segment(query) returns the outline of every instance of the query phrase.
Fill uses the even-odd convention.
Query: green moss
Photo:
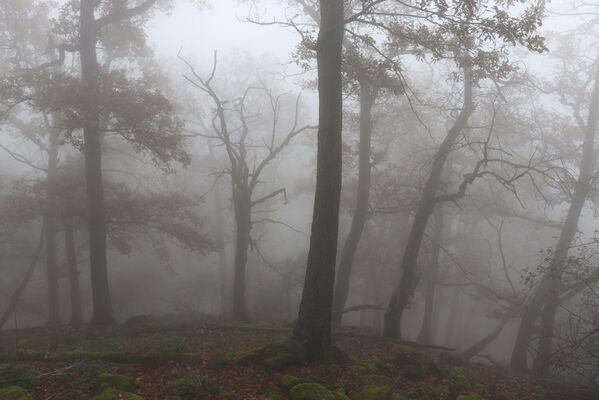
[[[221,392],[220,388],[217,383],[217,382],[207,377],[198,377],[194,378],[184,378],[169,382],[165,387],[164,391],[168,394],[181,397],[183,399],[191,399],[197,396],[203,396],[207,394],[217,394]]]
[[[338,389],[334,394],[334,399],[337,400],[351,400],[346,394],[344,390],[342,389]]]
[[[35,374],[24,366],[16,364],[0,364],[0,388],[11,386],[19,386],[25,388],[31,388],[37,384],[37,379]]]
[[[222,394],[222,398],[227,399],[240,399],[241,397],[238,393],[232,392],[227,392]]]
[[[364,377],[364,382],[369,385],[388,385],[391,383],[391,379],[388,377],[383,375],[375,374],[369,374],[365,376]]]
[[[315,383],[303,383],[295,386],[290,390],[289,395],[289,400],[334,400],[335,396],[332,392],[325,387],[319,384]]]
[[[286,392],[290,390],[295,386],[302,383],[306,383],[308,381],[307,380],[293,376],[289,375],[283,375],[280,380],[279,387],[280,387],[282,391]]]
[[[451,378],[452,386],[458,393],[463,394],[469,393],[474,390],[475,384],[470,379],[463,375],[456,375]]]
[[[107,388],[109,387],[121,390],[125,392],[134,392],[138,389],[139,385],[134,379],[127,376],[115,374],[105,373],[101,373],[98,378],[98,385],[102,388]]]
[[[0,390],[0,400],[33,400],[33,398],[27,394],[23,388],[19,386],[8,386]]]
[[[445,385],[441,385],[435,386],[428,382],[420,382],[413,390],[409,392],[409,397],[414,398],[420,400],[436,400],[443,395],[448,395],[450,391],[449,386]]]
[[[395,398],[390,387],[388,386],[367,385],[362,387],[352,394],[352,400],[391,400]]]
[[[190,352],[191,348],[185,339],[180,337],[156,337],[153,342],[153,347],[162,353],[181,353]]]
[[[106,387],[108,388],[103,389],[100,393],[93,397],[93,400],[145,400],[141,396],[131,393],[116,388],[110,387]]]
[[[460,395],[455,399],[458,400],[484,400],[478,393],[472,392],[467,395]]]
[[[233,353],[229,356],[236,362],[243,362],[251,360],[256,361],[264,366],[279,369],[291,365],[299,363],[303,361],[303,347],[299,342],[291,339],[285,339],[276,341],[246,352]]]

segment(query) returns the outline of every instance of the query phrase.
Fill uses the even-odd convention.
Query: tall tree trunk
[[[432,167],[415,214],[414,219],[401,264],[402,275],[398,288],[393,292],[385,315],[383,335],[386,337],[399,338],[401,333],[400,324],[401,317],[411,298],[418,282],[416,274],[418,257],[424,233],[430,217],[434,209],[437,190],[441,182],[441,178],[445,163],[453,145],[466,125],[469,117],[473,110],[471,72],[467,66],[464,70],[464,101],[462,110],[440,146],[435,156]]]
[[[233,318],[244,322],[250,318],[246,304],[246,277],[247,255],[250,242],[251,220],[251,202],[250,195],[247,191],[243,191],[238,187],[234,192],[234,202],[236,226],[236,237],[234,275],[233,310]]]
[[[319,115],[316,188],[307,267],[298,317],[294,331],[294,338],[306,342],[306,353],[308,360],[319,361],[326,359],[331,340],[331,318],[336,260],[342,163],[342,87],[341,72],[342,46],[344,27],[344,0],[320,0],[321,23],[317,43],[318,83],[319,95]]]
[[[367,219],[371,174],[371,164],[370,160],[371,148],[371,139],[373,127],[372,118],[372,110],[376,97],[377,90],[370,84],[366,78],[360,74],[358,80],[360,88],[360,129],[358,185],[356,206],[350,230],[342,251],[336,278],[333,305],[333,310],[340,310],[344,309],[348,297],[351,272],[356,251]],[[334,313],[333,318],[333,323],[341,323],[342,313]]]
[[[92,324],[103,325],[114,324],[114,317],[108,281],[106,246],[106,229],[101,160],[102,156],[99,123],[99,109],[98,64],[96,51],[97,37],[97,28],[94,16],[95,0],[81,0],[80,21],[80,41],[79,48],[81,63],[81,77],[83,89],[86,95],[82,107],[83,126],[85,153],[85,169],[89,235],[91,280],[93,304]]]
[[[0,327],[1,329],[15,310],[17,303],[21,295],[25,289],[30,280],[32,276],[41,254],[44,247],[45,228],[42,227],[37,247],[33,255],[33,257],[28,267],[25,275],[19,286],[15,290],[10,298],[9,305],[6,311],[0,317]]]
[[[214,197],[215,203],[216,225],[217,223],[216,231],[217,239],[221,245],[219,249],[219,275],[220,283],[219,281],[220,291],[220,311],[223,316],[227,315],[229,309],[228,304],[229,304],[228,275],[227,271],[228,267],[227,262],[225,241],[224,232],[224,219],[221,206],[220,184],[218,182],[215,187]]]
[[[569,249],[578,227],[578,222],[585,202],[591,189],[595,166],[597,161],[597,153],[594,147],[594,142],[597,125],[599,118],[599,63],[597,63],[593,92],[584,137],[579,175],[575,185],[569,209],[552,259],[548,270],[544,275],[540,284],[533,293],[533,297],[524,313],[512,354],[511,366],[522,371],[527,368],[526,355],[528,344],[534,330],[534,322],[541,312],[543,320],[541,336],[534,368],[535,373],[540,373],[551,349],[555,316],[559,302],[559,295],[561,283],[561,270],[567,258]]]
[[[425,307],[422,326],[418,338],[418,342],[425,344],[431,344],[431,338],[433,319],[433,312],[435,305],[435,295],[436,283],[439,265],[439,261],[440,247],[443,242],[444,218],[443,206],[439,205],[435,210],[434,215],[434,225],[432,241],[433,241],[429,267],[428,270],[428,278],[425,285]]]
[[[60,135],[60,130],[55,128],[50,128],[49,139],[46,204],[44,217],[45,237],[45,241],[48,293],[48,320],[47,325],[54,326],[60,325],[59,283],[58,278],[57,253],[56,245],[57,227],[57,219],[58,209],[56,187],[58,156],[58,151]]]
[[[69,220],[65,225],[65,250],[68,270],[70,294],[71,316],[71,324],[75,326],[82,324],[82,313],[79,280],[79,274],[76,255],[76,246],[73,226]]]

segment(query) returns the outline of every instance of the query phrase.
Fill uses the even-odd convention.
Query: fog
[[[80,5],[89,1],[0,0],[0,253],[0,327],[6,331],[42,326],[114,325],[143,314],[172,321],[275,321],[293,324],[310,291],[305,269],[316,262],[315,238],[337,230],[315,228],[335,207],[333,197],[319,211],[315,196],[318,179],[336,168],[334,155],[320,154],[318,133],[334,113],[322,113],[317,68],[318,3],[314,0],[99,1],[92,7],[89,33],[79,16]],[[597,120],[599,116],[599,5],[581,1],[485,1],[451,2],[391,1],[346,1],[342,67],[342,164],[337,242],[329,248],[336,257],[320,260],[338,271],[324,303],[335,333],[348,326],[369,334],[451,351],[478,363],[548,374],[596,388],[599,383],[599,270],[597,266]],[[337,187],[324,179],[323,191]],[[126,18],[124,9],[137,10]]]

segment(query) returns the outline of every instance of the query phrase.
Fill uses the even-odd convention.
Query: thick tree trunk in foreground
[[[80,25],[80,44],[81,74],[82,84],[86,97],[82,106],[83,127],[85,151],[85,172],[88,215],[91,277],[93,304],[92,324],[103,325],[115,324],[108,282],[106,246],[106,229],[101,160],[101,143],[99,121],[98,66],[96,50],[98,28],[94,16],[95,0],[81,0]]]
[[[373,127],[372,118],[372,110],[376,97],[376,90],[363,76],[359,79],[360,91],[360,131],[359,154],[359,171],[356,208],[349,233],[342,251],[336,278],[333,305],[333,310],[340,310],[344,309],[348,297],[351,272],[356,251],[367,219],[371,174],[371,164],[370,160],[371,148],[371,139]],[[337,313],[333,315],[333,322],[340,323],[342,314]]]
[[[56,247],[58,203],[56,189],[55,185],[57,177],[58,151],[60,135],[60,130],[53,128],[49,134],[49,141],[46,202],[44,219],[45,235],[46,258],[48,293],[48,326],[56,326],[60,324],[59,283],[58,278],[57,253]]]
[[[318,81],[319,97],[319,117],[316,188],[310,243],[306,273],[299,313],[294,332],[294,337],[306,343],[306,355],[308,360],[319,361],[326,359],[331,339],[331,318],[336,258],[341,183],[342,155],[342,90],[341,71],[342,45],[344,25],[344,7],[343,0],[320,0],[321,21],[317,44]]]
[[[79,281],[79,274],[76,256],[76,245],[73,227],[67,221],[65,228],[65,249],[69,280],[70,297],[71,313],[71,324],[75,326],[82,324],[82,316],[81,301]]]
[[[399,286],[393,293],[389,301],[389,305],[385,314],[383,334],[385,337],[400,338],[401,334],[400,323],[401,317],[411,298],[418,282],[416,274],[418,257],[425,230],[436,203],[435,198],[447,158],[453,145],[466,125],[469,117],[473,110],[472,97],[471,73],[468,68],[464,68],[464,101],[462,110],[440,146],[435,156],[432,167],[416,212],[401,263],[402,274]]]
[[[544,275],[540,284],[533,293],[532,298],[527,306],[518,332],[511,359],[511,367],[524,371],[527,367],[527,350],[529,342],[534,330],[534,324],[540,313],[543,318],[542,330],[534,372],[540,374],[551,349],[555,316],[559,302],[559,295],[561,283],[561,272],[568,255],[569,248],[577,231],[578,223],[584,204],[591,189],[597,155],[594,145],[595,134],[599,117],[599,67],[597,69],[587,123],[585,129],[582,158],[578,177],[566,219],[563,225],[555,251],[548,270]]]
[[[418,342],[424,344],[432,344],[431,341],[433,321],[433,312],[435,305],[435,293],[437,276],[439,265],[439,261],[440,247],[443,242],[444,218],[443,207],[439,204],[434,213],[434,225],[432,242],[433,240],[427,279],[425,287],[425,306],[422,326],[418,338]]]
[[[233,318],[244,322],[250,318],[246,304],[245,292],[246,294],[246,277],[247,255],[250,242],[251,220],[251,201],[249,193],[240,193],[240,187],[234,193],[234,202],[236,226],[236,238],[234,274],[233,311]]]

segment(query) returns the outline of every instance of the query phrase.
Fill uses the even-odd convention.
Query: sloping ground
[[[301,345],[288,339],[291,330],[281,326],[236,325],[218,324],[161,325],[150,319],[133,321],[128,327],[105,329],[40,328],[18,331],[18,339],[12,331],[0,331],[0,399],[66,399],[116,400],[121,399],[241,399],[336,400],[538,400],[599,399],[547,386],[542,388],[529,378],[502,368],[465,363],[451,352],[426,350],[406,345],[401,345],[357,332],[343,331],[334,335],[333,361],[327,365],[307,364],[303,362]]]

